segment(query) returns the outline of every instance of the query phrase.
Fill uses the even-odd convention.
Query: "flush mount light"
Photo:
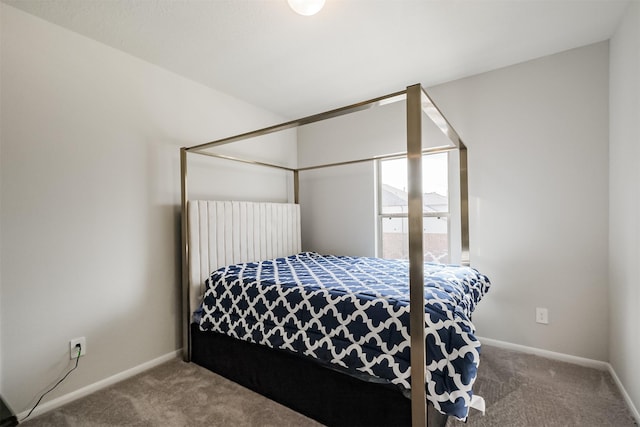
[[[287,0],[290,7],[297,13],[304,16],[310,16],[315,14],[319,12],[324,6],[325,0]]]

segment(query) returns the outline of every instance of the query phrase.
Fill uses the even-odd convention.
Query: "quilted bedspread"
[[[214,271],[208,280],[201,310],[200,328],[226,334],[239,339],[301,354],[354,373],[365,374],[397,385],[405,390],[410,388],[410,355],[408,261],[371,258],[320,255],[310,251],[289,257],[227,266]],[[480,345],[470,318],[475,306],[490,287],[489,279],[473,268],[425,263],[425,320],[427,359],[426,383],[428,400],[441,412],[463,420],[467,417],[479,361]]]

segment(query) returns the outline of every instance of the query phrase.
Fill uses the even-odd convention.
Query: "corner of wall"
[[[637,355],[640,351],[640,343],[635,325],[640,324],[640,313],[636,310],[640,300],[640,289],[636,267],[640,252],[640,175],[637,164],[640,153],[640,130],[637,119],[640,115],[640,33],[640,2],[631,1],[619,26],[610,40],[609,77],[609,266],[609,295],[610,303],[609,358],[614,376],[629,403],[633,408],[636,419],[640,423],[638,412],[640,405],[640,377],[637,373]]]

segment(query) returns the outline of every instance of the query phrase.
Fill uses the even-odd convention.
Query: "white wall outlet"
[[[86,353],[87,348],[86,344],[86,340],[85,337],[77,337],[79,338],[74,338],[70,340],[69,345],[70,359],[76,359],[78,356],[78,350],[75,346],[79,344],[81,348],[80,356],[84,356]]]
[[[539,323],[543,324],[547,324],[549,323],[548,316],[548,310],[547,308],[543,308],[537,307],[536,310],[536,322]]]

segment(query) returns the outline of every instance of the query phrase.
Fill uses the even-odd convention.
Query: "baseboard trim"
[[[512,350],[524,353],[532,354],[547,358],[566,362],[601,370],[608,370],[610,366],[607,362],[586,358],[571,355],[527,346],[483,337],[477,337],[481,343],[509,350]]]
[[[631,399],[624,386],[617,375],[612,365],[608,363],[609,367],[609,372],[614,380],[620,391],[626,403],[632,414],[635,419],[636,424],[640,425],[640,413]]]
[[[34,410],[29,419],[31,419],[78,399],[86,396],[97,391],[146,371],[152,368],[169,361],[181,355],[183,350],[179,349],[134,367],[126,370],[104,379],[66,394],[48,402],[41,404]],[[29,409],[17,415],[18,420],[22,420],[29,413]]]
[[[500,348],[536,355],[547,358],[575,364],[582,366],[589,367],[601,370],[605,370],[609,372],[622,395],[629,409],[637,424],[640,425],[640,414],[634,403],[631,399],[624,386],[617,375],[613,367],[610,363],[551,351],[541,349],[502,341],[483,337],[477,337],[481,343]]]

